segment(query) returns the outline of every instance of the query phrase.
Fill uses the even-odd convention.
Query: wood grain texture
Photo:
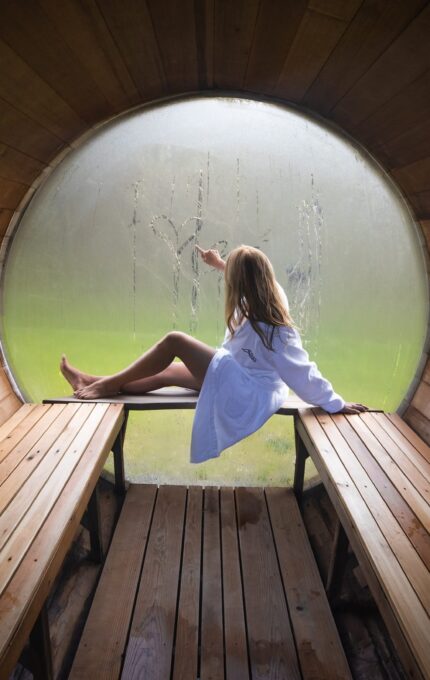
[[[81,60],[85,59],[84,54],[76,55],[61,35],[56,24],[39,3],[34,0],[20,3],[7,3],[2,5],[2,20],[0,24],[0,38],[32,68],[87,124],[92,124],[113,113],[113,109],[100,89],[97,81],[89,71],[88,67]]]
[[[176,608],[186,497],[186,489],[182,487],[163,487],[159,489],[139,590],[137,596],[130,631],[129,639],[121,677],[129,679],[145,677],[162,680],[170,676],[171,668]]]
[[[274,91],[277,96],[297,102],[301,101],[345,31],[348,24],[348,19],[342,19],[331,15],[307,9],[295,36]],[[352,18],[362,0],[350,0],[344,3],[346,15]]]
[[[173,660],[173,680],[181,680],[188,677],[197,677],[198,667],[199,617],[200,588],[202,535],[203,499],[203,490],[199,487],[190,487],[188,491],[183,554],[181,567],[180,594],[178,604],[174,659]]]
[[[322,680],[346,680],[352,678],[342,647],[336,627],[332,619],[330,609],[313,556],[296,500],[292,489],[278,488],[268,488],[265,492],[286,595],[302,674],[304,680],[315,678]]]
[[[0,601],[0,680],[8,677],[26,641],[41,608],[46,599],[67,552],[114,440],[124,420],[124,413],[121,406],[111,405],[107,410],[82,458],[67,483],[63,493],[55,502],[54,511],[49,514],[40,532],[33,539],[26,555],[26,560],[19,565]]]
[[[130,486],[127,494],[92,605],[69,676],[69,680],[87,680],[88,677],[117,679],[120,675],[122,660],[131,618],[150,527],[150,523],[157,491],[154,485]]]
[[[220,490],[221,514],[222,573],[224,596],[224,627],[225,649],[225,664],[227,680],[241,680],[250,676],[250,671],[248,659],[246,624],[242,588],[238,536],[234,489],[225,487]]]
[[[129,0],[125,3],[121,0],[104,0],[103,3],[98,3],[99,8],[120,52],[129,73],[140,95],[140,101],[147,101],[167,94],[167,83],[159,48],[154,31],[150,14],[146,3],[138,0]]]
[[[247,624],[249,649],[252,677],[259,680],[264,678],[279,679],[286,677],[299,680],[301,675],[284,593],[272,537],[270,523],[262,489],[240,488],[236,490],[237,511]]]
[[[214,3],[213,70],[213,85],[218,88],[234,89],[242,87],[245,77],[250,50],[253,39],[259,4],[256,0],[239,0],[233,3],[226,0]]]
[[[399,651],[412,677],[421,677],[415,663],[415,659],[426,678],[430,669],[430,646],[428,616],[403,570],[395,558],[390,545],[377,524],[337,451],[324,431],[313,412],[309,411],[302,411],[296,427],[314,461],[338,514],[388,627],[399,646]],[[341,416],[350,422],[356,416]]]
[[[427,71],[430,65],[430,59],[429,52],[426,46],[430,25],[430,8],[427,4],[397,38],[390,44],[386,50],[339,102],[332,110],[332,115],[335,120],[349,129],[354,129],[378,108],[387,102]]]
[[[27,61],[14,51],[4,40],[0,40],[0,91],[3,97],[10,105],[31,118],[64,142],[71,140],[86,128],[86,123],[46,80],[43,74],[39,75],[32,67],[33,59]]]
[[[147,4],[159,49],[164,72],[166,75],[167,85],[171,93],[198,90],[198,77],[195,20],[195,0],[183,0],[179,3],[175,0],[166,0],[162,4],[157,0],[147,0]]]
[[[406,3],[399,3],[386,0],[379,2],[372,0],[365,0],[361,5],[308,91],[303,102],[326,116],[339,101],[370,68],[426,4],[426,0],[412,0]],[[395,117],[396,111],[391,110],[391,116]],[[402,104],[407,101],[402,98]]]
[[[200,677],[215,680],[224,680],[223,616],[222,566],[221,561],[220,540],[219,489],[210,487],[205,489],[204,496],[204,511],[202,569],[202,597],[201,620],[201,646]]]

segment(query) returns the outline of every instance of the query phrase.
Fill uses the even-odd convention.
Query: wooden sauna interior
[[[36,188],[69,151],[101,123],[136,106],[190,93],[227,94],[285,102],[323,118],[342,130],[368,150],[400,188],[420,228],[421,245],[429,262],[430,234],[430,3],[425,0],[17,0],[13,2],[0,1],[0,229],[3,259],[7,253],[7,243]],[[352,555],[349,570],[335,615],[355,678],[405,678]],[[51,602],[55,674],[59,678],[66,678],[100,569],[87,561],[85,547],[87,539],[82,528],[64,565]],[[328,568],[327,544],[334,530],[334,511],[323,488],[315,481],[304,493],[304,518],[318,565],[323,574]],[[401,417],[430,445],[430,363],[427,344],[414,383],[401,406]],[[22,403],[5,370],[0,371],[0,416],[4,421]],[[104,533],[108,542],[116,515],[116,504],[109,481],[100,481]],[[20,663],[14,671],[14,678],[30,676]]]

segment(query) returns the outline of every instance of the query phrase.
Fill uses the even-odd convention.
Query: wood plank
[[[200,677],[215,680],[224,680],[223,618],[223,600],[220,531],[219,498],[219,490],[213,487],[209,487],[204,490],[203,554],[202,573],[201,633],[201,646]]]
[[[423,562],[403,530],[395,515],[391,513],[383,497],[367,472],[366,467],[362,466],[359,457],[355,457],[355,451],[343,437],[336,425],[343,418],[338,416],[317,415],[317,419],[328,438],[336,450],[338,456],[370,511],[391,548],[394,555],[400,564],[426,611],[430,614],[430,572],[428,568]]]
[[[390,140],[395,139],[401,135],[407,130],[426,122],[430,112],[430,96],[429,92],[430,80],[430,73],[427,71],[400,91],[363,120],[354,129],[354,134],[366,145],[377,146]],[[389,167],[393,167],[393,163],[389,163]]]
[[[401,167],[410,164],[427,157],[430,155],[430,143],[429,139],[430,131],[430,122],[427,116],[425,120],[417,125],[406,126],[400,135],[386,141],[383,139],[379,140],[377,145],[367,145],[375,154],[388,168]]]
[[[302,411],[297,427],[300,435],[303,439],[341,519],[353,549],[366,575],[367,580],[378,603],[391,633],[395,638],[408,668],[414,669],[415,658],[420,668],[430,668],[430,634],[427,615],[382,533],[328,439],[314,415],[308,411]],[[396,632],[398,625],[413,652],[411,656]],[[393,608],[396,614],[392,616]]]
[[[40,5],[55,26],[57,34],[72,51],[76,61],[97,85],[100,91],[112,107],[112,111],[121,112],[139,103],[140,99],[138,92],[126,68],[116,44],[106,25],[96,0],[85,0],[85,3],[78,3],[73,0],[64,0],[60,3],[56,0],[39,0]]]
[[[303,0],[290,0],[283,2],[270,2],[264,0],[255,6],[256,21],[253,16],[254,10],[251,14],[255,27],[251,46],[245,45],[243,51],[248,55],[245,77],[240,80],[246,89],[256,92],[271,93],[275,87],[298,28],[306,10],[307,3]]]
[[[414,163],[398,168],[394,168],[391,172],[391,174],[394,179],[402,188],[406,192],[418,192],[430,189],[430,181],[429,177],[430,173],[430,156]],[[430,90],[430,81],[429,83],[429,92]]]
[[[430,219],[422,219],[424,220],[420,220],[420,223],[421,227],[425,240],[427,244],[427,248],[430,254]]]
[[[29,189],[29,186],[25,184],[4,178],[0,176],[0,208],[4,208],[13,210],[18,205]]]
[[[13,149],[5,144],[0,144],[0,177],[22,183],[29,186],[40,174],[46,166],[33,158]],[[0,81],[0,89],[1,87],[1,79]]]
[[[69,141],[79,135],[87,126],[85,122],[69,105],[44,79],[44,74],[40,75],[33,70],[31,61],[27,62],[16,53],[4,40],[0,40],[0,89],[2,96],[10,105],[37,122],[54,135],[65,142]]]
[[[0,447],[3,440],[7,438],[11,433],[23,420],[29,416],[29,415],[37,406],[36,404],[28,403],[24,403],[2,424],[0,426]]]
[[[430,459],[430,446],[425,443],[414,431],[413,429],[409,427],[399,415],[394,413],[395,414],[386,414],[386,418],[392,423],[401,434],[403,438],[410,442],[414,447],[416,449],[428,460]]]
[[[179,92],[196,91],[198,87],[198,73],[195,24],[195,0],[183,0],[179,3],[175,0],[165,0],[162,4],[157,0],[147,0],[147,3],[158,45],[170,93]]]
[[[303,679],[336,680],[352,680],[347,662],[324,590],[318,570],[294,494],[291,489],[271,487],[265,491],[277,551],[300,663]]]
[[[3,237],[6,232],[10,222],[14,214],[12,210],[4,209],[0,209],[0,237]]]
[[[224,599],[224,627],[225,649],[225,661],[226,679],[231,680],[244,680],[251,677],[249,667],[244,606],[241,575],[237,525],[234,492],[233,488],[223,487],[220,491],[222,569],[222,575]]]
[[[68,405],[37,444],[37,450],[30,452],[3,483],[1,488],[0,511],[0,551],[15,531],[20,532],[19,524],[31,507],[37,496],[65,454],[91,412],[89,409],[82,409],[73,405]]]
[[[64,405],[54,405],[54,408],[44,405],[37,404],[31,411],[23,421],[9,434],[0,443],[0,471],[4,469],[4,473],[0,475],[0,480],[5,479],[12,469],[18,464],[21,459],[32,447],[49,427],[51,423],[64,409]],[[12,452],[12,457],[10,462],[6,461]]]
[[[282,678],[295,679],[301,678],[298,660],[291,629],[287,607],[264,496],[262,489],[243,488],[236,489],[236,496],[242,570],[252,679]]]
[[[420,435],[427,444],[430,445],[430,419],[426,418],[422,413],[412,406],[409,406],[403,415],[405,422],[408,423],[411,428]]]
[[[32,504],[31,510],[21,521],[18,532],[13,533],[2,551],[2,561],[0,565],[0,594],[4,591],[17,568],[52,509],[56,501],[79,463],[108,409],[107,405],[101,404],[94,407],[89,417],[75,438],[60,462]]]
[[[170,677],[176,612],[186,498],[186,488],[177,486],[165,487],[161,486],[158,493],[140,585],[136,601],[125,658],[122,677],[129,679],[146,677],[156,680],[163,680]]]
[[[187,499],[184,542],[176,630],[172,680],[179,680],[198,677],[199,616],[201,558],[202,538],[203,494],[202,487],[189,487]]]
[[[151,410],[190,409],[195,408],[199,394],[197,391],[178,388],[161,388],[161,389],[146,393],[143,395],[128,395],[126,394],[116,397],[94,400],[91,402],[77,399],[72,396],[45,399],[43,403],[113,403],[122,404],[129,410]],[[283,415],[293,415],[297,413],[298,409],[311,406],[294,395],[290,395],[277,413]]]
[[[47,164],[63,148],[64,142],[58,137],[54,135],[34,120],[11,105],[3,99],[0,98],[0,142],[9,146],[45,164]]]
[[[410,464],[403,471],[386,451],[359,416],[355,417],[348,417],[348,421],[351,425],[379,465],[385,472],[395,487],[410,507],[427,531],[430,531],[430,516],[428,510],[428,501],[420,492],[419,486],[421,485]]]
[[[325,64],[307,93],[303,103],[326,115],[336,104],[383,54],[393,41],[397,38],[410,22],[425,5],[427,0],[410,0],[406,3],[399,3],[388,0],[376,3],[372,0],[365,0],[361,5]],[[389,126],[390,116],[386,121]]]
[[[421,462],[424,466],[422,469],[423,474],[428,475],[430,468],[430,447],[417,437],[419,443],[418,448],[411,444],[410,440],[401,433],[401,432],[390,419],[387,414],[372,414],[372,419],[376,421],[396,444],[399,447],[406,452],[407,452],[410,459],[417,462],[421,470]],[[416,433],[412,432],[412,436]]]
[[[151,18],[146,4],[136,0],[129,0],[126,4],[120,0],[104,0],[103,3],[98,3],[100,10],[118,48],[134,83],[138,90],[142,101],[149,101],[167,94],[167,87],[158,45],[154,33]]]
[[[132,485],[128,490],[93,602],[69,676],[69,680],[86,680],[91,676],[100,680],[120,677],[121,665],[145,552],[157,490],[156,485]]]
[[[276,95],[296,102],[301,101],[345,31],[350,20],[361,4],[361,0],[350,0],[344,3],[346,13],[344,20],[327,14],[307,9],[297,31],[292,45],[284,64],[276,85],[273,91]],[[308,48],[312,44],[312,49]]]
[[[427,4],[422,10],[397,38],[346,94],[332,110],[332,115],[337,122],[349,129],[354,128],[384,104],[418,78],[423,75],[430,65],[430,56],[427,47],[427,42],[430,26],[430,8]]]
[[[254,34],[259,4],[256,0],[238,0],[232,3],[227,0],[223,0],[215,2],[214,32],[213,83],[215,87],[237,89],[241,87],[244,82],[248,59]]]
[[[196,47],[199,89],[204,90],[213,88],[214,60],[214,12],[215,0],[206,0],[195,4]]]
[[[46,434],[49,439],[49,431],[56,419],[60,417],[65,407],[62,405],[53,405],[54,408],[47,409],[43,407],[39,409],[35,409],[28,417],[6,440],[1,443],[0,452],[0,484],[3,484],[6,479],[26,456],[36,454],[39,440]]]
[[[430,500],[430,490],[429,486],[430,476],[430,463],[418,454],[412,447],[402,446],[386,432],[379,420],[370,413],[365,413],[360,416],[384,448],[397,463],[400,468],[407,474],[409,478],[420,491],[424,497]]]
[[[56,25],[37,2],[31,0],[25,3],[6,3],[2,8],[2,21],[0,25],[0,38],[32,68],[87,124],[92,124],[114,112],[100,89],[96,79],[92,78],[85,65],[80,61],[59,32]]]
[[[430,216],[430,190],[428,190],[415,193],[409,193],[407,197],[409,202],[410,203],[417,218],[420,219],[426,218]]]
[[[12,391],[0,400],[0,423],[3,423],[19,409],[22,403]]]
[[[124,409],[119,405],[110,405],[107,411],[84,454],[79,465],[75,470],[45,523],[44,530],[36,536],[28,551],[26,561],[20,565],[4,594],[0,599],[0,667],[6,678],[13,668],[26,641],[43,603],[46,599],[60,567],[74,537],[75,533],[106,459],[124,419]],[[28,563],[32,565],[29,579]]]
[[[430,570],[430,538],[428,532],[423,526],[402,495],[402,490],[398,490],[393,484],[382,467],[377,462],[351,425],[347,419],[333,416],[333,420],[362,466],[368,473],[374,485],[414,546],[424,563]]]

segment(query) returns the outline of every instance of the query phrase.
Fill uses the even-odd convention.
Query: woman
[[[201,390],[194,419],[191,452],[191,462],[199,462],[218,455],[224,449],[255,431],[278,410],[288,395],[288,385],[300,397],[309,403],[317,405],[332,413],[337,412],[353,414],[368,410],[364,405],[346,402],[334,392],[330,383],[322,377],[314,363],[310,362],[289,314],[287,298],[276,280],[270,260],[259,250],[248,246],[241,246],[233,250],[224,263],[217,250],[204,250],[196,246],[204,262],[225,272],[225,314],[227,325],[226,337],[221,349],[217,350],[181,332],[170,332],[132,364],[116,374],[102,377],[86,374],[71,366],[63,354],[60,367],[78,399],[95,399],[121,393],[140,394],[166,386],[177,386]]]

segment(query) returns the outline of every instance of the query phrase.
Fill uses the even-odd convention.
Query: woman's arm
[[[202,258],[205,263],[223,272],[225,268],[225,261],[221,257],[217,249],[212,249],[204,250],[199,245],[195,245],[196,250],[198,251]]]
[[[322,376],[315,363],[309,360],[308,353],[304,350],[299,333],[294,329],[282,328],[277,335],[274,346],[275,351],[269,353],[272,363],[283,380],[298,396],[308,403],[316,405],[331,413],[339,413],[354,414],[369,410],[365,405],[345,402],[341,396],[334,392],[331,383]]]

